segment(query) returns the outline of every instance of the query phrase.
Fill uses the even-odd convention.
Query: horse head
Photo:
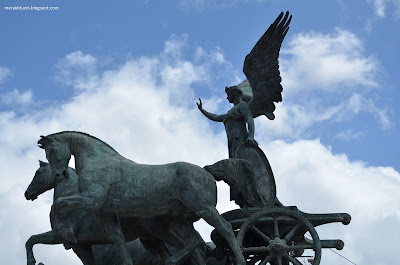
[[[49,164],[45,162],[41,161],[39,161],[40,165],[39,169],[36,172],[32,181],[25,192],[25,196],[27,200],[33,200],[37,199],[38,196],[49,190],[53,188],[55,184],[54,179],[51,174]]]
[[[43,149],[44,149],[46,153],[46,157],[49,162],[51,173],[55,178],[56,180],[60,181],[64,178],[68,178],[68,164],[71,157],[71,152],[67,143],[58,138],[54,135],[52,136],[41,136],[41,138],[38,142],[38,146]]]

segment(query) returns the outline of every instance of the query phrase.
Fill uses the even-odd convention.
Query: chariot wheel
[[[264,265],[268,264],[273,265],[303,265],[305,260],[314,265],[319,265],[321,257],[321,243],[318,235],[313,225],[304,217],[296,211],[280,207],[272,207],[254,214],[247,219],[241,226],[237,235],[237,240],[246,260],[248,265]],[[307,232],[311,235],[311,240],[304,237]]]

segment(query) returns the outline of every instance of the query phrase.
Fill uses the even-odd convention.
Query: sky
[[[288,10],[293,16],[290,28],[281,48],[280,61],[284,100],[278,104],[273,122],[264,117],[255,118],[256,129],[255,138],[268,158],[275,175],[278,197],[285,206],[295,205],[306,213],[348,212],[352,217],[351,225],[329,224],[316,228],[321,239],[341,239],[346,243],[340,254],[358,265],[388,265],[399,263],[395,250],[400,238],[400,163],[399,124],[400,100],[398,67],[400,40],[398,29],[400,22],[400,0],[323,1],[267,0],[203,0],[147,1],[2,0],[0,12],[0,168],[0,256],[5,264],[22,264],[26,262],[24,245],[29,236],[50,230],[48,214],[52,203],[52,192],[45,193],[34,202],[25,200],[23,195],[39,165],[38,160],[45,160],[44,151],[35,145],[40,136],[66,130],[82,131],[102,139],[124,156],[138,163],[155,164],[185,161],[204,166],[229,157],[223,124],[210,122],[199,112],[195,103],[201,97],[205,110],[220,114],[225,113],[231,106],[226,100],[224,87],[240,83],[245,77],[242,71],[244,58],[280,12]],[[33,248],[37,261],[46,264],[81,264],[73,252],[62,247],[37,245]],[[235,207],[229,200],[229,187],[219,182],[218,211],[225,212]],[[321,264],[353,264],[327,249],[323,249]],[[207,242],[211,229],[202,222],[195,225]],[[36,7],[52,7],[57,10],[40,10]]]

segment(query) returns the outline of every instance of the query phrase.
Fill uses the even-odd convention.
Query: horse
[[[74,233],[72,239],[70,234],[60,234],[54,230],[54,210],[52,209],[50,215],[52,230],[47,232],[31,236],[26,243],[27,264],[32,265],[36,264],[33,252],[33,246],[36,244],[63,244],[67,248],[71,248],[81,260],[84,265],[101,265],[116,264],[118,261],[115,256],[111,245],[100,245],[96,246],[95,244],[105,244],[107,241],[104,231],[97,224],[93,215],[81,210],[72,209],[68,209],[62,213],[62,221],[72,226]],[[78,193],[78,177],[74,169],[68,168],[67,172],[69,177],[60,181],[56,181],[50,173],[50,168],[47,162],[39,161],[40,167],[36,172],[32,181],[25,192],[26,199],[34,201],[40,195],[49,190],[54,189],[54,194],[53,198],[55,201],[58,197],[73,195]],[[147,251],[140,240],[136,239],[128,242],[128,248],[130,253],[134,253],[135,263],[143,265],[151,265],[154,259],[154,253]],[[90,232],[85,229],[90,228]]]
[[[54,203],[54,207],[57,212],[66,207],[84,210],[96,215],[98,221],[105,229],[117,248],[124,265],[134,264],[126,248],[124,236],[114,215],[125,218],[146,219],[161,216],[169,216],[173,218],[184,218],[185,222],[194,222],[202,218],[217,230],[227,242],[234,254],[237,265],[245,265],[245,260],[238,245],[231,226],[218,212],[216,208],[216,183],[214,177],[207,171],[199,166],[184,162],[178,162],[161,165],[148,165],[136,163],[122,156],[110,146],[96,137],[80,132],[66,131],[43,136],[38,142],[38,146],[44,149],[53,175],[57,179],[68,178],[68,164],[72,155],[74,155],[76,172],[79,176],[79,194],[72,195],[58,198]]]
[[[98,244],[112,243],[107,238],[103,230],[97,224],[95,220],[95,216],[85,211],[73,209],[65,209],[61,217],[55,216],[53,208],[50,214],[52,230],[48,232],[31,236],[26,243],[27,261],[27,265],[35,265],[35,260],[32,249],[34,245],[39,243],[46,244],[63,244],[68,248],[72,248],[84,265],[88,265],[95,264],[100,265],[117,264],[119,260],[115,256],[114,249],[109,245],[94,245]],[[185,235],[185,238],[191,240],[192,247],[187,252],[179,253],[170,246],[168,250],[163,242],[148,232],[149,230],[160,229],[159,220],[153,222],[142,224],[147,230],[142,228],[141,232],[136,231],[132,234],[131,220],[122,218],[120,222],[122,226],[126,240],[132,240],[127,243],[128,250],[136,263],[143,265],[149,265],[155,261],[159,263],[164,261],[170,257],[170,248],[173,255],[171,259],[179,261],[190,256],[190,261],[195,264],[203,264],[201,255],[198,249],[194,249],[197,246],[206,244],[202,240],[198,240],[200,236],[196,237],[184,224],[180,223],[179,228],[172,232],[173,229],[166,229],[166,233],[175,233],[181,230],[180,241]],[[25,196],[27,200],[34,200],[43,193],[54,188],[54,200],[60,197],[76,194],[78,193],[78,177],[74,169],[68,168],[68,177],[57,182],[50,173],[50,168],[47,162],[39,161],[40,165],[26,191]],[[56,231],[56,225],[66,227],[66,223],[70,224],[70,228],[66,233],[62,234]],[[163,233],[161,237],[171,244],[170,237],[166,237]],[[142,238],[133,240],[139,233]],[[61,222],[54,222],[58,218]],[[138,230],[137,225],[133,229]]]

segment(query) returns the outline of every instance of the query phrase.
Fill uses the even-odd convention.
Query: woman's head
[[[225,91],[227,95],[227,98],[230,103],[233,103],[234,100],[238,95],[242,97],[243,93],[237,86],[230,86],[232,87],[227,87],[226,86]]]

